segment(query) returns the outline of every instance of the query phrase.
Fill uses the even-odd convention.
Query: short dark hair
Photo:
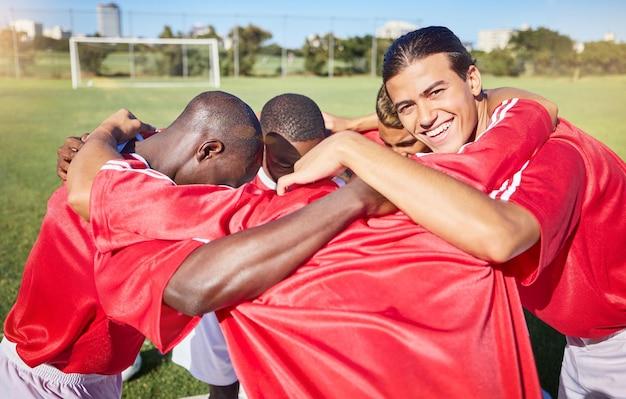
[[[291,93],[285,93],[277,96],[269,100],[264,106],[261,112],[260,120],[263,133],[265,135],[271,132],[277,133],[291,142],[299,142],[317,139],[323,139],[326,137],[325,126],[322,114],[316,103],[308,97],[303,95]]]
[[[175,127],[180,131],[192,133],[209,134],[223,142],[227,150],[232,149],[236,151],[237,156],[247,160],[254,161],[262,149],[263,142],[260,124],[253,110],[243,101],[234,95],[220,91],[208,91],[199,94],[191,100],[184,110],[170,126]]]
[[[393,103],[389,97],[386,90],[385,85],[382,85],[378,92],[376,103],[376,110],[377,116],[380,122],[385,126],[389,128],[400,129],[404,128],[402,124],[398,117],[396,109]]]
[[[415,61],[439,53],[447,53],[450,61],[451,67],[461,79],[466,80],[468,70],[471,65],[475,65],[475,61],[457,36],[449,28],[438,26],[430,26],[413,31],[402,36],[394,41],[386,51],[384,58],[382,76],[385,83]]]

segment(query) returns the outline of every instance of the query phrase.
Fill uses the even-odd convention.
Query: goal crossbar
[[[73,89],[77,89],[80,83],[80,66],[78,52],[78,43],[85,43],[116,44],[146,44],[148,45],[153,44],[166,45],[170,44],[179,45],[205,45],[209,46],[211,54],[210,59],[210,67],[214,86],[220,88],[219,56],[218,47],[218,42],[215,38],[207,39],[175,38],[123,38],[85,37],[71,37],[69,41],[72,84]]]

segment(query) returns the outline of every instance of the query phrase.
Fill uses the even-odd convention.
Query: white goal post
[[[220,76],[219,61],[218,42],[215,38],[207,39],[169,38],[123,38],[101,37],[71,37],[69,41],[72,85],[73,89],[77,89],[81,82],[81,74],[78,47],[78,43],[121,44],[128,44],[130,49],[131,80],[134,76],[134,60],[133,45],[137,44],[154,45],[183,45],[183,70],[186,72],[187,56],[184,50],[186,45],[201,46],[209,46],[211,82],[216,88],[220,88]]]

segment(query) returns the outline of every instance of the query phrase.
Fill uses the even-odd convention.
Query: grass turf
[[[55,174],[56,149],[67,135],[79,135],[94,128],[98,122],[120,107],[127,107],[144,120],[158,126],[164,126],[174,119],[187,103],[202,88],[120,89],[111,88],[72,90],[69,81],[49,80],[0,80],[0,146],[5,150],[0,160],[0,175],[4,183],[0,191],[0,318],[4,319],[13,302],[19,287],[23,264],[36,237],[48,197],[58,184]],[[575,81],[565,78],[485,78],[485,87],[514,86],[537,92],[559,103],[560,115],[570,120],[608,145],[622,157],[626,158],[626,127],[623,123],[626,105],[626,76],[586,78]],[[380,80],[367,77],[335,78],[289,77],[285,79],[273,78],[223,79],[222,89],[237,94],[257,110],[274,95],[285,92],[303,93],[317,101],[323,110],[346,116],[355,116],[373,111],[374,99]],[[138,376],[124,385],[124,396],[130,398],[170,398],[206,392],[206,387],[156,352],[149,344],[143,349],[144,367]],[[561,336],[531,317],[529,323],[542,384],[552,393],[556,391],[563,344]]]

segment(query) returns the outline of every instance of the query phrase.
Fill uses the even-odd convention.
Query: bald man
[[[153,305],[158,311],[153,320],[155,329],[141,332],[130,324],[116,319],[104,310],[103,301],[109,299],[96,289],[93,263],[96,252],[90,226],[78,217],[67,205],[68,195],[64,185],[54,192],[50,198],[40,232],[26,263],[22,283],[16,301],[5,322],[0,354],[0,391],[7,397],[111,398],[121,396],[121,371],[133,363],[143,343],[145,333],[165,351],[177,343],[185,331],[178,323],[177,312],[161,306],[161,299],[136,297],[123,306],[136,306],[139,302],[149,310]],[[262,144],[260,126],[252,110],[237,97],[221,92],[205,92],[195,97],[175,121],[160,133],[145,140],[128,144],[134,148],[136,162],[148,162],[163,171],[161,178],[183,183],[208,183],[238,186],[253,177],[259,167]],[[148,128],[135,119],[128,119],[129,111],[121,110],[101,124],[91,135],[95,141],[99,135],[122,134],[126,128],[135,131]],[[155,271],[145,280],[137,281],[135,288],[146,285],[162,290],[170,277]],[[114,122],[120,118],[129,121],[125,127]],[[79,191],[70,200],[76,201],[86,193]],[[158,201],[159,198],[146,197],[144,201]]]

